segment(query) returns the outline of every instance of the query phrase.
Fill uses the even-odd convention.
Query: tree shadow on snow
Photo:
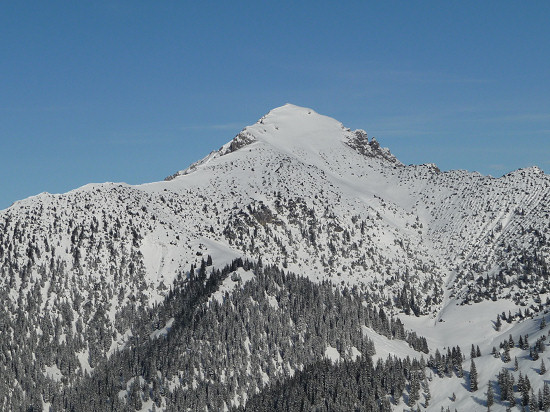
[[[541,369],[539,368],[531,367],[531,370],[535,371],[538,375],[541,375]]]
[[[477,396],[472,395],[471,398],[478,404],[482,406],[487,406],[487,404],[486,399],[481,398]]]
[[[470,372],[468,371],[463,371],[463,380],[461,384],[469,393],[470,390]]]

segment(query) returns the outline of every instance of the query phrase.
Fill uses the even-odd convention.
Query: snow
[[[57,382],[59,382],[63,376],[57,365],[52,365],[50,366],[45,366],[45,369],[44,376],[53,380]]]
[[[413,329],[427,338],[432,354],[438,349],[444,354],[449,347],[460,346],[466,358],[462,365],[465,372],[470,371],[470,349],[472,344],[480,347],[482,356],[474,359],[478,373],[479,390],[473,393],[469,391],[469,383],[466,372],[464,378],[452,377],[439,378],[436,375],[430,383],[430,390],[432,397],[428,411],[440,411],[441,407],[462,410],[474,410],[485,411],[487,386],[489,381],[496,382],[498,373],[504,368],[513,371],[513,359],[517,356],[519,363],[519,370],[513,373],[517,382],[520,371],[523,376],[528,376],[536,393],[543,385],[546,377],[539,374],[540,359],[544,359],[546,364],[549,364],[548,352],[541,353],[538,361],[532,361],[529,357],[529,352],[515,347],[510,350],[511,362],[505,364],[500,358],[496,359],[490,354],[493,347],[499,349],[499,344],[512,335],[517,345],[520,336],[528,335],[531,347],[542,334],[548,334],[547,327],[543,332],[539,328],[540,320],[545,314],[518,322],[509,323],[504,322],[500,331],[494,329],[492,320],[496,319],[496,314],[509,309],[512,305],[506,300],[496,302],[486,302],[463,306],[448,306],[437,319],[443,319],[443,323],[431,318],[402,318],[406,326]],[[495,395],[496,404],[491,410],[505,410],[499,402],[498,390]],[[450,397],[454,391],[457,401],[451,401]],[[377,352],[382,347],[375,341]],[[548,348],[548,341],[544,344]]]
[[[487,301],[469,305],[457,305],[456,300],[449,301],[435,318],[430,316],[419,317],[400,315],[406,329],[410,329],[427,338],[430,347],[439,349],[457,345],[469,348],[473,341],[473,337],[482,350],[492,347],[492,341],[503,333],[494,331],[493,324],[498,314],[516,307],[513,303],[503,300],[495,302]]]
[[[141,412],[152,412],[153,410],[153,403],[154,403],[151,399],[147,399],[149,400],[142,402],[142,408],[138,411]],[[158,408],[157,409],[158,411]]]
[[[214,292],[210,298],[210,302],[214,300],[220,303],[223,303],[225,295],[229,294],[238,287],[242,287],[245,283],[253,279],[254,275],[252,271],[247,271],[242,268],[237,268],[237,270],[229,274],[229,275],[222,283],[222,284],[215,293]]]
[[[269,305],[275,310],[277,310],[279,309],[279,305],[276,298],[273,296],[267,294],[267,292],[266,291],[266,296],[268,300]]]
[[[85,371],[89,373],[93,371],[93,369],[89,364],[89,353],[88,348],[84,350],[76,353],[77,358],[79,361],[81,369],[83,372]]]
[[[373,360],[376,361],[379,359],[386,360],[388,355],[404,358],[408,356],[411,358],[419,358],[426,355],[417,351],[416,351],[409,346],[405,341],[392,339],[388,339],[387,337],[380,335],[370,328],[363,326],[361,327],[363,335],[372,340],[375,346],[376,352],[373,356]]]
[[[503,323],[502,331],[494,331],[493,324],[498,313],[518,310],[508,295],[512,288],[500,290],[498,300],[466,305],[457,305],[474,281],[465,277],[469,272],[493,278],[507,265],[512,265],[518,252],[535,250],[548,261],[548,247],[536,246],[535,230],[547,234],[550,191],[550,178],[536,167],[519,170],[497,179],[463,171],[439,172],[435,165],[405,166],[389,159],[386,151],[363,153],[351,144],[357,135],[337,121],[309,109],[288,104],[275,109],[241,132],[238,137],[169,180],[134,186],[117,183],[90,184],[61,195],[42,194],[20,201],[0,212],[0,221],[24,222],[27,234],[48,234],[48,244],[55,247],[55,254],[72,272],[60,294],[72,306],[70,290],[77,289],[86,301],[94,304],[94,287],[111,288],[116,292],[108,303],[108,319],[112,324],[132,294],[142,286],[149,306],[161,300],[175,278],[210,255],[217,270],[238,257],[254,260],[260,256],[265,264],[274,264],[319,282],[327,280],[338,286],[358,286],[389,299],[401,290],[405,271],[412,289],[419,290],[432,278],[444,288],[443,301],[429,309],[430,314],[419,318],[398,314],[407,327],[426,337],[432,352],[459,344],[466,352],[473,342],[486,353],[511,333],[534,332],[528,320],[517,324]],[[141,228],[138,249],[143,265],[143,286],[116,281],[113,269],[121,254],[127,255],[133,250],[132,239],[109,237],[118,218],[121,228]],[[94,218],[108,227],[95,235],[101,244],[110,246],[116,253],[111,257],[105,247],[88,257],[82,247],[82,274],[73,268],[71,229],[89,227]],[[481,406],[461,387],[463,379],[434,379],[432,383],[433,408],[443,405],[475,409]],[[365,328],[364,332],[374,341],[378,356],[420,356],[404,342],[387,339]],[[228,277],[210,299],[223,302],[224,296],[254,278],[252,273],[239,269]],[[58,298],[52,291],[53,280],[47,279],[40,290],[40,312],[57,316],[52,310]],[[40,279],[35,268],[24,291],[19,276],[7,296],[14,306]],[[34,257],[37,266],[48,266],[51,256],[41,235],[31,242],[42,252]],[[21,256],[17,264],[24,268],[31,236],[14,242],[13,256]],[[446,385],[467,397],[464,404],[451,404],[441,394]],[[494,374],[492,357],[479,359],[480,381]],[[273,221],[256,218],[250,209],[266,206],[274,215]],[[130,331],[115,337],[107,355],[126,344]],[[87,351],[76,353],[82,369],[91,372]],[[151,333],[152,340],[169,333],[173,318],[161,328]],[[329,345],[324,355],[335,362],[341,355]],[[59,381],[60,370],[51,365],[44,373]],[[315,245],[304,235],[314,222]],[[224,232],[226,227],[241,230],[232,240]],[[280,308],[274,297],[266,296],[272,309]],[[523,299],[530,305],[537,289]],[[13,233],[15,222],[5,229],[5,234]],[[509,245],[514,252],[508,255],[503,245]],[[244,144],[236,150],[230,150],[233,143]],[[343,240],[343,233],[349,233],[350,241]],[[73,329],[80,314],[76,310]],[[107,296],[102,288],[97,296]],[[434,291],[428,289],[421,293],[428,295]],[[122,287],[121,299],[116,295]]]
[[[469,392],[464,379],[452,378],[434,379],[431,389],[433,396],[431,410],[439,410],[437,405],[443,405],[448,402],[443,393],[449,394],[455,391],[458,400],[453,404],[459,410],[487,410],[485,404],[488,381],[496,382],[497,374],[504,368],[512,371],[517,383],[520,371],[523,376],[528,376],[535,394],[541,389],[548,375],[542,376],[537,372],[541,360],[533,361],[528,358],[528,352],[516,347],[510,350],[512,361],[504,364],[500,359],[495,359],[490,353],[482,352],[483,356],[475,359],[476,368],[478,372],[479,390],[473,393]],[[543,332],[537,330],[538,321],[528,320],[512,327],[500,340],[505,340],[510,332],[517,342],[520,335],[529,334],[529,342],[534,343]],[[520,369],[513,373],[513,360],[517,355]],[[468,358],[463,365],[464,370],[470,370],[470,361]],[[541,356],[548,365],[549,358],[546,351]],[[494,410],[504,409],[501,405],[495,404]],[[498,391],[494,399],[499,400]],[[516,399],[520,395],[516,393]],[[497,348],[499,344],[495,341]]]
[[[333,362],[333,363],[338,362],[341,360],[341,356],[337,349],[329,345],[327,345],[325,352],[325,358],[326,358]]]

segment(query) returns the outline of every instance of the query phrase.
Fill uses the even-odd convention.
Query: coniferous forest
[[[353,291],[335,289],[329,284],[318,285],[305,278],[239,259],[221,271],[208,272],[207,263],[191,270],[187,279],[180,278],[161,305],[143,313],[139,322],[134,322],[132,343],[96,368],[93,373],[62,393],[52,393],[51,398],[53,410],[110,410],[139,409],[150,399],[157,408],[163,407],[169,410],[220,410],[246,401],[249,395],[263,390],[268,381],[277,380],[282,382],[293,376],[306,376],[319,368],[326,369],[326,373],[345,373],[345,368],[331,370],[331,363],[320,362],[329,346],[343,354],[346,365],[354,368],[353,379],[360,377],[361,390],[367,395],[357,395],[359,404],[377,404],[383,409],[389,394],[398,401],[411,375],[411,363],[390,359],[373,367],[371,357],[375,352],[373,343],[364,332],[365,326],[391,339],[404,339],[421,351],[428,351],[425,339],[404,330],[402,323],[397,319],[387,317],[383,310],[367,304],[365,298]],[[237,277],[229,278],[239,268],[253,273],[254,278],[220,300],[212,299],[212,294],[222,281],[241,282]],[[389,368],[399,379],[387,379],[382,385],[371,380],[370,374],[382,376],[382,369]],[[151,340],[151,332],[175,318],[168,333]],[[420,369],[418,361],[414,359],[412,369]],[[371,370],[366,369],[363,377],[362,367],[371,364]]]

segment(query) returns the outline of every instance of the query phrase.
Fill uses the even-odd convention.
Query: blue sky
[[[517,168],[535,165],[550,171],[550,3],[541,1],[355,2],[279,2],[97,1],[8,2],[2,5],[0,23],[0,210],[14,201],[44,191],[60,193],[90,182],[123,181],[134,184],[160,180],[221,146],[246,125],[251,124],[272,108],[288,102],[313,108],[320,113],[335,117],[350,128],[363,128],[406,163],[435,163],[444,170],[460,168],[498,176]]]

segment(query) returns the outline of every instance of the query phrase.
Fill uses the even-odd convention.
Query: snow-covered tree
[[[472,358],[470,368],[470,391],[474,392],[478,390],[478,379],[476,366],[474,361]]]
[[[487,405],[489,411],[491,407],[494,403],[494,392],[492,384],[490,380],[488,384],[487,397]]]

